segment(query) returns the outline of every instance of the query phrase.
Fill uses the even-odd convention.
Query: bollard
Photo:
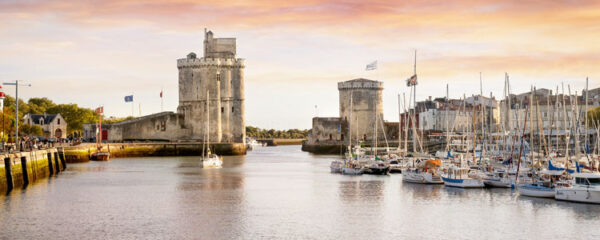
[[[52,162],[52,155],[51,153],[47,153],[48,162],[49,174],[52,175],[54,174],[54,170]]]
[[[23,187],[26,187],[29,183],[29,178],[27,166],[27,161],[25,156],[22,156],[21,159],[22,172],[23,180]]]
[[[54,152],[54,157],[55,167],[55,171],[57,174],[61,171],[60,168],[58,157],[58,153],[56,152]]]
[[[12,171],[12,163],[10,158],[8,157],[4,159],[5,168],[6,180],[7,188],[7,192],[9,192],[13,189],[14,185]]]
[[[63,167],[62,169],[63,171],[66,170],[66,166],[67,166],[65,158],[64,152],[60,152],[62,153],[59,153],[59,157],[61,161],[61,163]]]

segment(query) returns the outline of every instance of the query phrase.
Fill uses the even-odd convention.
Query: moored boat
[[[595,172],[593,173],[576,173],[572,174],[573,178],[568,186],[556,187],[555,198],[558,200],[586,203],[591,203],[600,204],[600,173]]]
[[[441,167],[441,160],[428,160],[420,164],[416,167],[404,169],[402,172],[402,178],[404,182],[412,183],[435,184],[441,184],[443,183],[442,179],[437,170],[440,165]]]
[[[525,184],[519,185],[518,190],[520,195],[531,197],[550,198],[554,198],[555,196],[555,190],[553,186],[548,182],[549,183],[535,182],[537,183]]]
[[[479,188],[484,187],[483,179],[477,178],[472,178],[468,177],[470,169],[464,168],[453,167],[449,169],[448,168],[448,172],[447,176],[441,178],[443,179],[444,185],[449,187],[470,188]]]

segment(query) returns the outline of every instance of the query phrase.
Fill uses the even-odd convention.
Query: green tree
[[[28,113],[35,114],[42,114],[48,111],[48,109],[55,107],[56,105],[53,101],[47,98],[43,97],[44,98],[32,98],[28,100],[29,109]]]
[[[29,135],[31,132],[31,125],[27,124],[22,124],[24,125],[21,125],[19,130],[21,134]]]
[[[98,118],[94,111],[90,109],[86,108],[81,108],[76,104],[59,104],[46,110],[47,112],[53,114],[60,114],[64,118],[68,125],[67,130],[68,128],[67,134],[71,134],[76,131],[83,131],[83,123],[89,123],[96,122]]]
[[[41,126],[37,125],[32,125],[30,129],[30,135],[33,136],[42,136],[43,134],[43,130]]]

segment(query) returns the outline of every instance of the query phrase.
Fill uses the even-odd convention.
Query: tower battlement
[[[368,89],[383,90],[383,82],[361,78],[357,78],[359,79],[355,79],[338,83],[338,90],[353,89]]]
[[[186,68],[188,67],[193,68],[213,66],[220,67],[230,67],[245,68],[245,59],[239,58],[236,59],[232,58],[225,59],[223,58],[183,58],[177,60],[177,68]]]

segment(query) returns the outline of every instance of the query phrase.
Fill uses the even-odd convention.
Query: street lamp
[[[4,126],[4,103],[5,95],[1,86],[0,87],[0,109],[2,112],[2,132],[1,137],[2,137],[0,149],[3,151],[4,151],[4,145],[5,147],[4,138],[4,131],[5,133]]]
[[[15,80],[15,82],[4,82],[4,85],[14,85],[16,89],[15,99],[16,109],[15,115],[16,120],[15,139],[15,149],[18,151],[20,151],[20,146],[18,142],[19,141],[19,137],[18,133],[19,129],[18,130],[19,118],[19,112],[18,99],[19,101],[18,94],[18,87],[20,86],[24,86],[31,87],[31,84],[19,84],[19,80]]]

